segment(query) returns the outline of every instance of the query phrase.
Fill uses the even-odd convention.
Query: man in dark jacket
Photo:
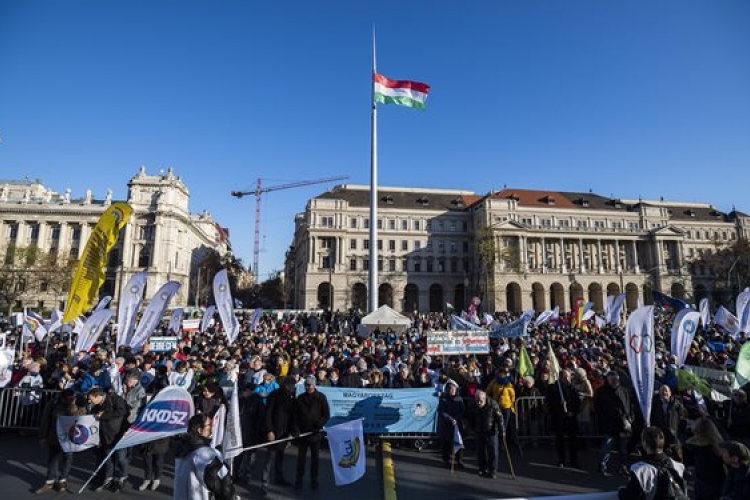
[[[478,390],[475,394],[475,400],[470,408],[468,422],[475,434],[475,441],[477,448],[477,458],[480,477],[495,478],[496,457],[494,446],[495,435],[499,432],[503,435],[505,427],[501,410],[496,401],[488,397],[484,391]]]
[[[356,365],[352,361],[348,360],[345,363],[345,372],[340,377],[336,386],[346,388],[362,388],[364,385],[361,377],[356,370]]]
[[[96,387],[88,391],[87,398],[94,415],[99,422],[100,445],[96,451],[97,463],[101,463],[109,452],[120,439],[128,427],[127,418],[129,414],[128,408],[124,399],[116,394],[108,394]],[[123,449],[114,452],[103,467],[98,482],[91,488],[95,491],[101,491],[106,488],[114,492],[121,491],[127,478],[127,450]]]
[[[606,384],[595,392],[595,413],[603,435],[605,436],[602,456],[600,464],[600,472],[605,475],[609,475],[608,464],[611,457],[611,451],[614,443],[618,451],[620,463],[620,474],[628,475],[628,441],[632,434],[635,415],[634,399],[629,390],[620,385],[619,374],[615,371],[611,371],[607,374]]]
[[[300,489],[303,481],[306,457],[308,448],[310,449],[311,459],[311,486],[314,491],[318,488],[319,464],[320,444],[323,437],[320,431],[330,418],[328,402],[325,395],[317,391],[315,377],[309,376],[304,380],[305,392],[298,396],[295,411],[295,424],[300,434],[310,432],[314,434],[298,439],[299,449],[298,453],[295,489]]]
[[[682,462],[682,457],[681,446],[678,437],[678,431],[681,419],[684,413],[683,406],[680,400],[672,395],[671,388],[667,385],[662,385],[659,389],[659,393],[653,396],[652,403],[652,407],[650,420],[652,425],[661,429],[665,437],[665,452],[671,457]]]
[[[571,372],[567,369],[561,371],[559,382],[551,385],[546,392],[545,401],[551,417],[551,423],[555,436],[556,447],[558,456],[558,467],[565,467],[566,450],[565,436],[567,436],[567,449],[570,460],[569,465],[574,468],[578,468],[577,455],[578,422],[577,418],[581,403],[578,393],[571,383]]]
[[[687,498],[684,479],[684,465],[670,458],[664,453],[665,439],[661,430],[657,427],[646,427],[643,432],[641,438],[641,445],[646,455],[642,460],[634,463],[628,472],[629,479],[627,485],[618,491],[618,500],[635,500],[650,499],[657,500],[669,498],[674,498],[673,494],[680,498]]]
[[[440,397],[437,410],[438,422],[438,435],[440,439],[442,455],[443,460],[448,468],[455,467],[459,469],[465,468],[462,462],[463,448],[454,453],[455,441],[454,443],[455,429],[458,428],[459,433],[463,434],[463,424],[464,408],[463,399],[458,394],[458,385],[452,380],[445,384],[445,390]]]
[[[239,398],[240,414],[240,422],[242,431],[243,447],[249,447],[266,442],[266,407],[260,394],[254,392],[255,388],[252,383],[241,391]],[[235,472],[235,484],[250,484],[252,474],[260,449],[243,451],[239,461],[240,465]]]
[[[272,392],[268,397],[264,420],[265,440],[269,442],[290,437],[295,431],[294,421],[295,397],[295,381],[293,377],[287,376],[282,381],[280,389]],[[284,442],[268,446],[268,451],[264,465],[262,482],[263,494],[267,495],[272,465],[274,469],[275,484],[285,486],[291,484],[284,478],[283,469],[284,453],[288,443]]]
[[[722,499],[731,500],[742,500],[750,498],[750,452],[746,446],[739,442],[735,441],[728,441],[722,444],[722,457],[729,470],[722,489]]]

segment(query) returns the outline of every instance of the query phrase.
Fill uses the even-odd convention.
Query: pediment
[[[674,237],[681,238],[685,236],[685,232],[678,228],[670,225],[658,228],[651,231],[653,235],[660,237]]]

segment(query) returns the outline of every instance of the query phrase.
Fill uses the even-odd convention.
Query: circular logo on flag
[[[421,400],[417,400],[412,406],[411,410],[412,416],[418,419],[425,418],[430,412],[430,406],[428,402]]]
[[[684,323],[684,330],[686,334],[693,334],[695,331],[697,326],[695,321],[691,320],[689,320]]]
[[[169,294],[165,292],[164,291],[161,295],[161,297],[163,300],[167,300],[169,296]]]
[[[76,445],[84,445],[93,434],[92,429],[83,425],[77,424],[72,426],[71,426],[68,432],[68,438],[70,442]]]
[[[138,294],[140,289],[140,287],[136,285],[132,285],[130,288],[130,292],[133,294]]]
[[[227,287],[226,286],[225,284],[220,284],[219,287],[219,291],[221,292],[225,292]]]

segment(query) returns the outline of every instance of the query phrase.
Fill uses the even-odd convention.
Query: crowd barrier
[[[53,389],[47,389],[35,388],[31,389],[11,388],[1,388],[0,393],[0,429],[27,430],[35,430],[39,428],[43,411],[48,401],[53,400],[60,391]]]
[[[551,417],[546,408],[544,396],[530,396],[516,399],[515,406],[515,414],[517,435],[519,439],[527,439],[550,438],[554,436],[551,424]],[[596,415],[585,405],[578,416],[579,438],[601,438],[597,431]]]

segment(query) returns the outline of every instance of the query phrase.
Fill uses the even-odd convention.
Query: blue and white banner
[[[219,312],[227,339],[228,344],[233,344],[239,333],[240,325],[234,313],[234,307],[227,270],[223,269],[216,274],[213,283],[214,297],[216,302],[216,306]]]
[[[107,307],[110,303],[113,297],[109,296],[104,296],[99,302],[92,312],[95,312],[103,309]]]
[[[555,306],[554,310],[548,310],[541,312],[534,322],[536,326],[540,326],[550,321],[551,320],[555,320],[559,318],[559,306]]]
[[[689,351],[694,337],[698,327],[698,323],[700,319],[700,313],[690,308],[686,308],[681,310],[676,314],[672,328],[671,341],[671,353],[678,358],[677,366],[682,367]]]
[[[99,446],[100,441],[99,430],[99,423],[93,415],[85,415],[81,416],[58,416],[56,424],[56,432],[59,444],[63,451],[67,453],[74,452],[78,452]]]
[[[213,319],[214,314],[216,310],[216,306],[212,305],[206,308],[200,323],[200,333],[203,333],[212,325],[210,324]]]
[[[465,354],[488,354],[490,347],[487,332],[483,331],[479,332],[469,331],[431,331],[426,333],[426,347],[427,353],[431,356],[439,356]]]
[[[456,315],[451,315],[450,320],[450,329],[456,331],[485,331],[480,327],[471,322]]]
[[[405,432],[434,433],[436,428],[436,414],[438,403],[438,396],[434,388],[414,389],[356,389],[325,387],[318,387],[318,390],[326,396],[328,400],[331,418],[327,424],[330,426],[360,418],[363,419],[364,434],[398,433]]]
[[[655,379],[655,350],[654,327],[654,306],[644,306],[633,311],[628,319],[625,334],[625,347],[628,367],[636,394],[646,426],[650,425],[650,417]]]
[[[38,342],[41,342],[47,334],[47,330],[44,325],[44,321],[42,317],[32,311],[26,311],[24,318],[23,328],[24,332],[23,333],[24,336],[34,336]]]
[[[624,303],[626,298],[626,294],[622,293],[617,296],[613,299],[610,307],[608,313],[606,320],[608,325],[615,326],[619,325],[620,319],[620,314]]]
[[[106,327],[110,319],[115,312],[110,309],[102,309],[93,313],[85,322],[81,333],[79,333],[75,348],[75,352],[89,351],[97,341],[99,337]]]
[[[517,338],[526,335],[527,327],[533,318],[534,314],[534,310],[530,310],[523,313],[523,314],[519,319],[507,324],[494,327],[489,333],[489,338]]]
[[[129,345],[135,330],[137,313],[143,300],[143,296],[147,282],[147,274],[144,272],[140,272],[133,275],[128,281],[126,285],[121,291],[118,303],[117,330],[117,348]]]
[[[53,309],[51,313],[51,322],[47,332],[51,334],[62,326],[62,319],[63,313],[58,309]]]
[[[250,329],[251,332],[254,332],[257,325],[262,315],[263,311],[261,308],[256,308],[258,309],[255,309],[251,320]]]
[[[714,323],[736,338],[740,332],[740,325],[737,318],[723,306],[719,306],[716,311],[713,319]]]
[[[228,395],[229,401],[229,405],[226,417],[226,423],[222,443],[222,452],[225,459],[233,458],[240,455],[243,450],[243,440],[241,424],[241,420],[237,382],[235,381],[230,395]]]
[[[739,322],[739,332],[748,332],[750,329],[750,289],[745,287],[745,290],[739,294],[736,300],[736,316]]]
[[[337,486],[350,484],[355,482],[364,476],[366,469],[366,446],[363,435],[363,422],[362,418],[324,428],[328,437],[335,483]]]
[[[147,405],[114,448],[114,450],[123,449],[171,436],[187,432],[189,420],[194,415],[194,408],[192,396],[186,389],[176,386],[168,386],[160,391]]]

